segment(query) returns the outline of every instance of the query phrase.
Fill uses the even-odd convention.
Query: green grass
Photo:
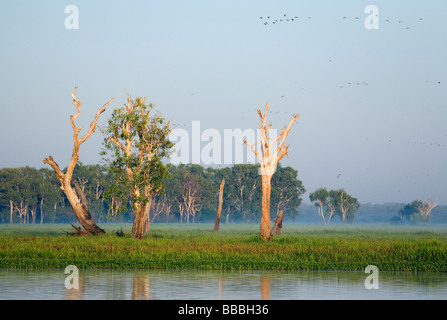
[[[259,225],[221,225],[221,229],[218,233],[212,232],[213,224],[152,224],[150,233],[140,240],[130,238],[131,224],[106,224],[100,226],[106,229],[106,235],[91,237],[67,236],[65,230],[70,230],[70,225],[0,225],[0,268],[64,268],[68,265],[75,265],[79,268],[136,269],[239,269],[262,270],[364,270],[367,265],[375,265],[382,271],[447,271],[447,230],[442,227],[398,227],[373,225],[351,226],[334,225],[330,226],[316,225],[285,225],[281,236],[275,236],[269,243],[259,239]],[[124,230],[124,236],[117,236],[116,231]]]

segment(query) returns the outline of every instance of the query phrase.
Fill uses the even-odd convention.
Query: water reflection
[[[108,270],[79,270],[79,289],[66,289],[64,284],[65,276],[64,270],[38,271],[8,270],[0,269],[0,299],[59,299],[82,300],[96,299],[103,300],[194,299],[231,300],[246,299],[266,300],[273,299],[401,299],[447,299],[447,273],[425,273],[381,272],[379,278],[379,290],[369,290],[365,288],[364,282],[367,275],[362,272],[321,272],[229,271],[195,271],[187,270],[165,271],[128,271],[124,272]]]

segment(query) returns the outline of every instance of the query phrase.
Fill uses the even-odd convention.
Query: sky
[[[50,154],[62,168],[68,165],[73,145],[69,115],[76,113],[70,94],[77,85],[77,97],[82,103],[81,115],[75,122],[85,133],[97,110],[113,96],[114,101],[100,117],[99,125],[104,127],[114,108],[122,107],[126,100],[126,91],[133,97],[143,96],[177,127],[192,133],[193,122],[199,121],[201,130],[214,129],[223,134],[225,129],[255,130],[260,126],[256,109],[263,109],[267,101],[270,105],[269,121],[278,132],[297,113],[301,115],[285,141],[289,146],[289,156],[281,160],[281,165],[295,168],[307,191],[303,199],[308,202],[308,194],[321,186],[330,189],[343,188],[362,203],[408,202],[430,198],[441,204],[447,205],[447,3],[442,0],[294,1],[218,1],[194,0],[172,1],[15,1],[3,0],[0,5],[0,167],[44,167],[42,160]],[[80,160],[85,164],[99,163],[103,137],[98,129],[80,148]],[[364,11],[369,5],[374,5],[377,11]],[[69,10],[74,5],[78,12]]]

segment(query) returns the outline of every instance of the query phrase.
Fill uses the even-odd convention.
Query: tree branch
[[[257,150],[255,150],[253,146],[249,144],[245,139],[244,142],[252,151],[256,156],[261,163],[262,163],[262,159],[260,155]]]

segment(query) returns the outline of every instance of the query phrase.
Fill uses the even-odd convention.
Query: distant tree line
[[[315,206],[317,215],[323,220],[324,224],[329,224],[334,217],[338,217],[344,223],[352,223],[357,215],[358,222],[371,223],[412,224],[418,224],[431,222],[438,223],[447,223],[447,206],[440,206],[432,200],[428,199],[425,201],[415,200],[408,204],[396,203],[374,204],[360,204],[357,199],[348,194],[344,189],[334,190],[328,190],[325,188],[318,188],[308,196],[310,200]],[[306,206],[300,210],[307,213],[301,220],[309,222],[316,222],[316,220],[311,218],[309,211],[315,212],[315,208],[313,209]],[[436,218],[432,220],[432,212],[436,212]]]
[[[197,164],[168,166],[169,174],[165,179],[163,190],[150,199],[150,221],[189,223],[199,222],[213,222],[216,216],[219,187],[223,177],[226,181],[223,195],[222,222],[258,222],[261,214],[261,176],[259,172],[259,165],[247,164],[239,164],[229,167],[217,168],[205,167]],[[54,172],[47,168],[35,169],[28,167],[0,169],[0,223],[41,223],[76,222],[76,218]],[[129,201],[116,197],[112,190],[116,183],[107,166],[99,165],[88,165],[78,162],[73,173],[72,181],[81,189],[87,205],[95,221],[102,223],[109,221],[131,222],[133,218],[133,212]],[[279,165],[272,179],[271,214],[273,218],[279,210],[282,210],[285,218],[294,219],[298,216],[298,209],[302,201],[302,196],[306,191],[295,169]]]

